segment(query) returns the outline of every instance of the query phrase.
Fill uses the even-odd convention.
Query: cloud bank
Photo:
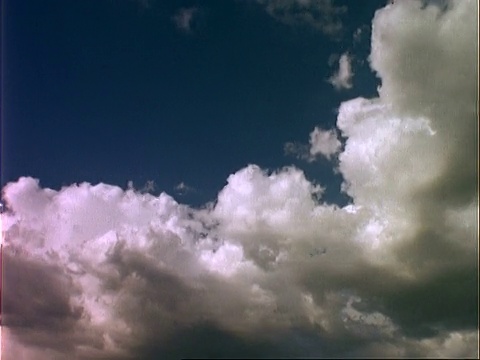
[[[76,184],[57,190],[42,188],[38,180],[26,177],[5,186],[2,193],[8,209],[2,215],[3,230],[2,339],[3,353],[17,359],[142,359],[196,357],[478,357],[478,267],[477,116],[478,56],[476,26],[477,3],[472,0],[453,1],[445,11],[414,1],[398,1],[378,11],[373,19],[371,65],[382,81],[378,99],[356,98],[341,104],[336,125],[347,142],[338,156],[338,170],[344,177],[343,190],[353,198],[353,203],[343,208],[322,203],[322,187],[311,184],[300,169],[289,167],[268,172],[253,164],[229,176],[216,201],[199,210],[180,204],[164,192],[158,196],[104,184]],[[330,153],[335,146],[319,152]]]

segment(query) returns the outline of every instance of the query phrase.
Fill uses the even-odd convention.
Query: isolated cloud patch
[[[338,69],[327,81],[332,84],[336,90],[348,89],[352,89],[352,79],[354,74],[352,70],[351,61],[352,61],[351,56],[347,53],[340,55]]]
[[[353,40],[353,44],[356,45],[362,42],[365,37],[366,39],[366,34],[370,32],[370,30],[369,26],[365,25],[363,25],[359,27],[353,32],[352,38]]]
[[[331,160],[332,156],[338,153],[341,148],[341,143],[338,139],[337,133],[335,129],[326,130],[316,127],[310,134],[309,145],[299,143],[287,142],[284,146],[284,151],[286,155],[294,155],[299,158],[311,162],[316,160],[319,155]]]
[[[195,189],[184,182],[183,181],[174,186],[174,191],[179,195],[185,195],[189,193],[195,192]]]
[[[343,27],[341,20],[341,15],[347,12],[346,6],[335,6],[331,0],[256,0],[264,6],[268,14],[277,20],[288,25],[306,25],[314,28],[329,36],[336,38],[341,34]]]
[[[396,2],[377,12],[373,21],[371,65],[383,82],[377,99],[356,98],[340,104],[337,127],[346,141],[341,150],[333,133],[315,128],[308,150],[326,156],[338,153],[338,170],[344,178],[343,188],[354,202],[342,208],[322,203],[323,186],[309,182],[301,170],[291,167],[268,172],[253,164],[230,175],[215,202],[197,210],[178,203],[164,192],[158,196],[104,184],[75,184],[57,191],[41,187],[37,180],[25,177],[7,185],[2,192],[8,209],[2,216],[5,243],[3,249],[3,333],[9,352],[17,358],[100,358],[263,357],[355,357],[478,357],[478,263],[476,165],[476,118],[477,58],[475,17],[477,6],[476,1],[453,1],[443,13],[435,6],[422,7],[420,2]]]
[[[341,147],[341,144],[337,137],[335,130],[323,130],[317,127],[310,134],[310,154],[313,156],[321,155],[327,157],[325,158],[330,159],[332,155],[338,153]]]
[[[284,154],[287,155],[292,155],[300,159],[308,161],[311,161],[311,157],[309,153],[309,145],[307,144],[302,143],[298,142],[288,142],[284,144]]]
[[[187,8],[180,8],[172,18],[177,28],[178,29],[186,33],[191,33],[193,29],[193,26],[195,18],[199,13],[199,9],[195,7],[189,7]]]

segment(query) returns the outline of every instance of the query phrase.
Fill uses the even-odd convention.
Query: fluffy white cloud
[[[340,104],[337,126],[347,142],[338,156],[338,170],[345,178],[344,189],[354,201],[344,208],[321,203],[322,187],[308,182],[302,171],[291,166],[268,173],[253,164],[231,175],[215,202],[200,210],[179,204],[164,192],[158,196],[102,184],[71,185],[58,191],[41,188],[38,181],[24,177],[2,189],[8,210],[1,215],[5,238],[3,251],[2,318],[5,349],[18,359],[69,358],[136,358],[317,356],[478,357],[478,251],[476,143],[477,38],[475,24],[478,4],[472,0],[453,1],[444,12],[433,6],[422,7],[420,2],[396,2],[377,12],[373,21],[371,65],[383,82],[377,99],[359,98]],[[340,151],[335,134],[317,130],[310,147],[326,156]]]
[[[309,145],[287,142],[284,147],[284,151],[286,155],[294,155],[301,159],[311,162],[315,161],[319,155],[323,156],[329,160],[331,160],[332,156],[338,153],[341,148],[341,143],[338,139],[336,129],[324,130],[316,126],[310,134]]]
[[[338,69],[327,81],[332,84],[337,90],[348,89],[352,88],[352,78],[354,74],[352,70],[351,63],[351,56],[347,53],[340,55],[339,61],[339,65]]]
[[[330,159],[332,155],[338,153],[341,147],[341,144],[337,137],[336,130],[323,130],[317,127],[310,133],[310,154],[313,156],[322,155],[329,159]]]

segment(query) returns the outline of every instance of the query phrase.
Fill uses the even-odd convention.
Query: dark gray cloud
[[[65,267],[58,264],[53,253],[51,255],[51,261],[37,259],[21,249],[6,247],[3,252],[3,261],[4,270],[3,274],[2,325],[9,330],[9,335],[27,346],[62,354],[71,353],[80,345],[96,348],[102,348],[102,342],[91,330],[82,326],[82,319],[86,315],[81,304],[75,302],[72,298],[81,293],[81,287],[77,286]],[[4,342],[8,342],[9,336]]]

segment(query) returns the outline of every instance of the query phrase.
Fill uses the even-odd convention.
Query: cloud
[[[353,42],[355,43],[359,43],[361,40],[363,32],[364,32],[362,28],[360,27],[358,28],[357,28],[353,34]]]
[[[174,187],[174,191],[178,194],[180,195],[184,195],[188,193],[195,192],[195,189],[192,187],[186,184],[182,181]]]
[[[334,129],[328,130],[324,130],[316,126],[310,135],[309,145],[289,142],[284,145],[284,151],[286,155],[294,155],[301,159],[311,162],[315,161],[318,155],[323,156],[329,160],[331,160],[332,156],[338,153],[341,147],[341,143],[337,137],[337,133]]]
[[[138,5],[140,9],[146,10],[151,9],[153,1],[154,0],[131,0],[134,1]]]
[[[257,0],[260,4],[264,6],[268,14],[278,21],[288,25],[306,25],[316,29],[333,38],[338,38],[342,31],[343,27],[340,16],[348,10],[345,6],[335,6],[331,0]]]
[[[433,6],[422,7],[422,2],[397,2],[378,11],[373,20],[371,65],[382,81],[378,99],[357,98],[340,104],[337,127],[346,140],[343,151],[333,145],[323,152],[338,151],[338,170],[344,177],[343,189],[354,201],[343,208],[322,203],[323,186],[310,183],[300,169],[288,167],[268,172],[253,164],[230,175],[215,201],[198,210],[178,203],[167,194],[154,195],[109,185],[84,183],[55,190],[42,188],[38,180],[24,177],[3,187],[3,198],[7,205],[1,220],[5,237],[3,250],[2,333],[6,351],[19,359],[166,358],[199,357],[478,357],[478,261],[477,140],[476,91],[478,84],[475,18],[478,4],[474,1],[456,1],[444,12]]]
[[[365,25],[362,25],[355,30],[352,37],[353,37],[353,41],[354,45],[358,45],[359,44],[366,38],[366,34],[370,34],[370,30],[369,26]]]
[[[333,74],[327,81],[334,86],[336,90],[348,89],[352,89],[352,78],[354,74],[351,65],[352,57],[347,53],[340,55],[338,71]]]
[[[154,181],[152,180],[147,180],[143,187],[139,190],[140,192],[145,193],[150,193],[154,191],[156,189],[156,185]],[[135,190],[134,186],[133,181],[128,181],[127,186],[127,188],[131,190]]]
[[[317,127],[310,134],[310,154],[313,156],[322,155],[329,159],[331,158],[331,156],[339,152],[341,145],[340,141],[338,140],[337,135],[335,130],[323,130]]]
[[[307,144],[303,144],[298,142],[288,142],[284,144],[284,154],[287,155],[293,155],[300,159],[309,161],[312,159],[311,158],[309,154],[309,147]]]
[[[190,7],[188,8],[180,8],[177,12],[173,17],[173,20],[177,28],[178,29],[186,33],[191,33],[193,28],[192,28],[195,17],[198,13],[199,9],[195,7]]]

